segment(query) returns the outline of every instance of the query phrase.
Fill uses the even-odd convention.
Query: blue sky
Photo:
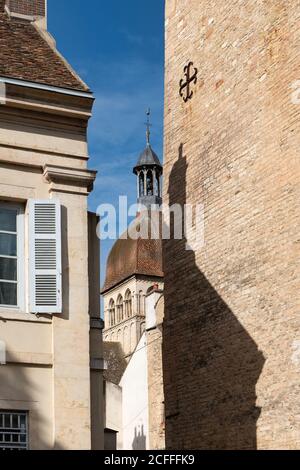
[[[164,50],[164,0],[90,0],[86,2],[79,0],[48,0],[48,28],[57,41],[57,47],[92,90],[96,99],[93,115],[89,129],[89,150],[91,157],[88,167],[99,171],[94,191],[89,199],[90,210],[96,211],[99,204],[104,203],[117,204],[119,195],[127,195],[130,203],[136,202],[136,182],[132,169],[145,145],[145,111],[149,105],[152,110],[152,126],[151,144],[162,159],[163,125],[163,72]],[[112,245],[111,241],[103,241],[101,247],[101,260],[102,282],[104,274],[107,255]]]

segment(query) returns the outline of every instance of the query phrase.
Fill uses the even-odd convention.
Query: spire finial
[[[146,113],[147,117],[147,122],[145,123],[147,127],[146,135],[147,145],[150,145],[150,133],[151,135],[150,129],[152,125],[150,122],[150,119],[151,111],[149,107]]]

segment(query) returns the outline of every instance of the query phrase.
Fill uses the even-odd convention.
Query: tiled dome
[[[106,279],[102,291],[104,293],[128,278],[134,275],[141,275],[157,277],[163,277],[162,258],[162,243],[161,239],[157,240],[139,238],[135,240],[129,237],[126,238],[123,236],[116,241],[108,257],[106,273]],[[128,229],[124,234],[128,236]],[[137,218],[134,223],[139,223]]]

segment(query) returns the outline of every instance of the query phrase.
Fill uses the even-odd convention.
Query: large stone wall
[[[231,0],[224,2],[213,0],[166,0],[165,184],[164,201],[172,203],[203,203],[205,219],[205,246],[196,252],[185,251],[185,240],[164,242],[165,278],[165,316],[163,346],[167,448],[245,449],[300,448],[300,395],[299,372],[300,367],[299,264],[299,235],[298,222],[300,203],[299,178],[299,109],[292,87],[300,77],[299,62],[299,29],[300,5],[292,0]],[[199,71],[197,84],[193,86],[194,95],[186,104],[179,95],[179,82],[190,60]]]
[[[147,309],[146,333],[147,339],[148,394],[149,424],[149,448],[152,450],[158,450],[165,449],[165,423],[163,383],[162,362],[162,337],[164,310],[164,300],[162,291],[154,291],[148,296],[146,301]]]

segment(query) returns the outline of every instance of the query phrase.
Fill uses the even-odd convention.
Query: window
[[[113,300],[114,299],[111,299],[109,305],[109,324],[111,327],[115,325],[115,304]]]
[[[16,412],[0,411],[0,450],[28,450],[28,414],[25,412]]]
[[[30,312],[37,314],[58,314],[62,313],[62,268],[61,245],[61,206],[59,200],[30,200],[28,205],[29,211],[29,284]]]
[[[21,303],[21,292],[23,291],[22,280],[22,271],[23,233],[22,211],[21,207],[5,203],[0,203],[0,307],[12,307],[19,308]]]
[[[117,321],[118,323],[122,322],[124,318],[123,317],[123,297],[120,295],[119,294],[117,301]]]
[[[132,315],[132,298],[131,291],[129,290],[127,290],[125,296],[125,318],[130,318]]]
[[[139,176],[139,197],[143,197],[145,194],[145,189],[144,174],[142,171]]]
[[[141,291],[140,290],[138,299],[139,303],[139,307],[138,309],[139,311],[139,315],[144,315],[144,311],[145,311],[144,307],[145,301],[145,297],[143,291]]]
[[[152,170],[148,170],[147,175],[146,183],[147,187],[147,196],[153,196],[153,175]]]

